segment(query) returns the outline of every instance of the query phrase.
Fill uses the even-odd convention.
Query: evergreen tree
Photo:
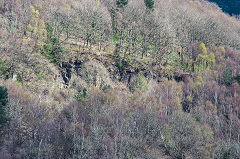
[[[128,0],[117,0],[117,6],[118,8],[122,8],[126,5],[128,4]]]
[[[233,80],[232,70],[228,69],[226,69],[223,74],[223,83],[228,86],[230,86],[232,84]]]
[[[62,48],[58,38],[54,33],[54,28],[48,23],[46,23],[47,36],[47,40],[44,46],[43,53],[44,51],[44,53],[51,62],[58,63],[59,60],[63,51],[63,48]]]
[[[145,6],[146,4],[147,9],[152,10],[154,10],[154,0],[144,0]]]
[[[0,87],[0,130],[8,123],[9,119],[6,112],[5,108],[8,102],[8,92],[7,88],[5,88],[1,86]]]

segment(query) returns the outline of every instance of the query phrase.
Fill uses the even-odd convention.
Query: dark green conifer
[[[147,9],[152,10],[154,10],[154,0],[144,0],[145,6],[146,4]]]
[[[128,4],[128,0],[117,0],[117,6],[118,8],[122,8],[126,5]]]
[[[0,130],[8,123],[9,119],[9,117],[7,115],[6,110],[6,106],[8,102],[8,92],[7,88],[5,88],[1,86],[0,87]]]

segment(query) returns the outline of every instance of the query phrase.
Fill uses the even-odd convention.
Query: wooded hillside
[[[0,0],[0,140],[0,159],[134,159],[240,159],[240,20],[225,13],[215,4],[207,1],[189,0]]]

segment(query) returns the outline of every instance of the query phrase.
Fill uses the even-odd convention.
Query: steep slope
[[[177,0],[50,0],[43,1],[35,0],[15,1],[11,0],[0,1],[0,86],[8,88],[8,96],[9,100],[7,106],[1,104],[2,96],[0,95],[0,110],[6,111],[10,121],[8,125],[0,126],[3,147],[1,153],[10,158],[51,158],[55,159],[74,158],[177,158],[229,158],[238,159],[240,155],[240,98],[240,21],[226,14],[217,5],[207,1]]]

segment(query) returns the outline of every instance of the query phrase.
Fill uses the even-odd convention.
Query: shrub
[[[236,54],[234,50],[230,48],[226,48],[225,53],[225,58],[233,58],[237,55]]]
[[[5,63],[0,59],[0,78],[6,79],[8,77],[9,73],[8,69]]]
[[[23,83],[23,79],[21,74],[19,73],[17,73],[17,81],[21,83],[22,85]]]
[[[238,74],[235,76],[235,80],[239,83],[237,84],[240,84],[240,74]]]
[[[80,89],[78,91],[77,89],[77,94],[75,95],[75,99],[79,102],[85,102],[85,100],[86,100],[88,95],[87,94],[87,90],[85,87],[82,91],[82,93]]]

